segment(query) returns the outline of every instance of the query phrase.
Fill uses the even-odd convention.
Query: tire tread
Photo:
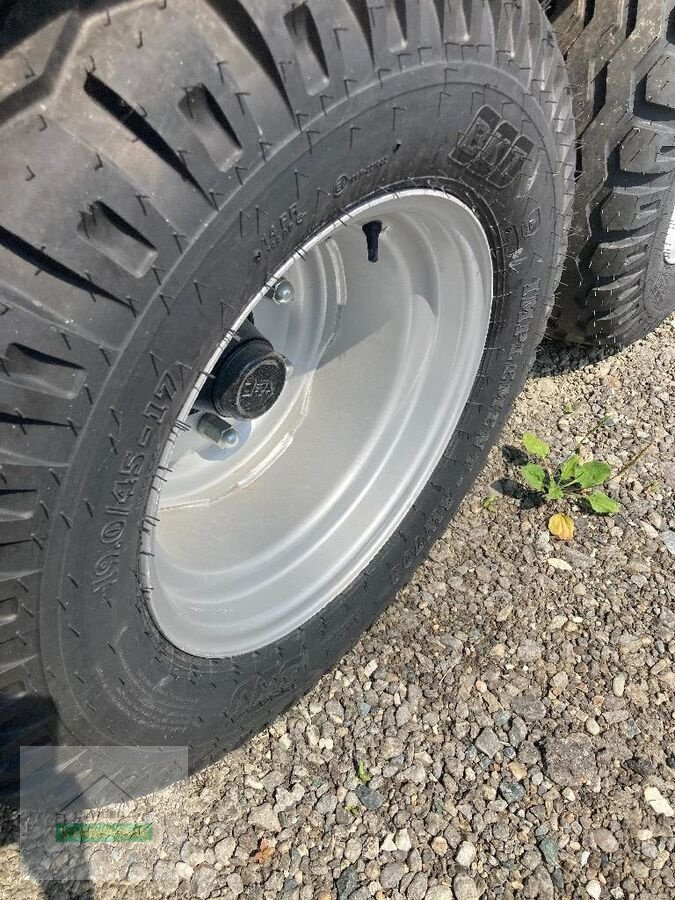
[[[609,0],[602,4],[570,4],[555,19],[556,32],[567,63],[574,94],[579,166],[569,252],[548,332],[554,339],[591,345],[599,343],[617,348],[645,335],[659,323],[646,308],[647,268],[659,231],[654,227],[672,214],[668,202],[675,164],[675,47],[673,40],[675,13],[664,0]],[[626,272],[635,276],[628,291],[621,286]],[[675,305],[675,299],[658,314],[663,318]],[[635,280],[639,281],[641,302],[636,302]],[[635,253],[635,245],[645,243],[645,253]],[[616,288],[609,288],[606,279],[616,279]],[[609,302],[615,304],[614,315],[608,308]]]

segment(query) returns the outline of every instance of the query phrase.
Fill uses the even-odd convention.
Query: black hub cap
[[[223,418],[254,419],[262,415],[270,409],[279,397],[285,384],[287,375],[287,364],[285,358],[273,348],[272,344],[260,334],[250,321],[246,321],[238,331],[238,340],[228,347],[213,373],[213,377],[206,385],[199,398],[198,407],[215,413]]]

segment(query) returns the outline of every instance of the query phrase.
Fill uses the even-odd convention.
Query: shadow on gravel
[[[56,747],[48,747],[57,743],[57,715],[53,700],[44,697],[18,698],[0,694],[0,740],[10,751],[0,767],[0,846],[15,844],[19,846],[22,873],[30,874],[37,882],[46,900],[52,900],[75,897],[85,900],[95,900],[94,887],[78,872],[78,881],[72,884],[63,881],[46,878],[45,869],[36,863],[42,862],[42,854],[33,847],[26,853],[21,841],[21,807],[30,808],[30,813],[40,809],[39,797],[43,795],[45,782],[59,784],[66,793],[79,791],[76,781],[63,772],[57,760]],[[20,798],[20,754],[23,739],[28,744],[44,745],[40,760],[39,783],[36,789],[36,798],[31,798],[30,786]],[[28,729],[25,723],[32,723]]]
[[[541,494],[528,490],[516,481],[507,475],[491,483],[490,487],[497,493],[505,497],[518,501],[520,509],[525,510],[542,507],[545,502]],[[512,460],[507,460],[503,452],[503,455],[508,466],[513,466]],[[517,448],[507,447],[503,447],[504,451],[517,450]]]
[[[625,348],[620,347],[614,348],[602,347],[590,348],[572,344],[564,344],[549,340],[544,340],[538,349],[535,361],[529,374],[529,378],[549,377],[583,369],[616,355]]]
[[[507,444],[501,447],[501,454],[506,470],[505,475],[492,482],[490,486],[494,492],[518,502],[520,509],[524,510],[541,507],[546,502],[541,494],[531,490],[511,476],[516,474],[516,470],[521,466],[527,464],[530,460],[527,454],[519,447]]]

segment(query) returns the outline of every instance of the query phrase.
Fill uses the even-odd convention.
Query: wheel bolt
[[[216,445],[221,449],[233,449],[239,442],[239,435],[237,431],[230,423],[211,413],[206,413],[200,417],[197,427],[200,434]]]
[[[288,280],[282,278],[276,282],[271,291],[270,298],[273,302],[279,305],[284,305],[291,302],[295,299],[295,290],[293,284]]]

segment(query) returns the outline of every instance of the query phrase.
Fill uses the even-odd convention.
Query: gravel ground
[[[302,702],[245,748],[190,780],[187,787],[189,822],[179,861],[159,860],[154,868],[168,892],[179,896],[295,900],[396,900],[472,900],[479,897],[667,898],[675,896],[675,599],[675,321],[671,319],[647,340],[607,360],[545,344],[500,444],[446,535],[391,608],[353,650]],[[650,449],[611,489],[624,508],[611,519],[578,517],[576,540],[566,545],[548,537],[546,512],[501,495],[488,510],[481,504],[495,482],[511,472],[501,450],[529,428],[547,439],[560,454],[608,412],[611,422],[593,434],[587,446],[618,468],[650,443]],[[17,883],[16,823],[8,816],[0,856],[0,896],[20,899],[41,896],[33,882]],[[161,897],[157,883],[97,885],[96,898]],[[77,887],[53,889],[47,896],[83,896]],[[148,874],[143,869],[128,873],[133,882]]]

